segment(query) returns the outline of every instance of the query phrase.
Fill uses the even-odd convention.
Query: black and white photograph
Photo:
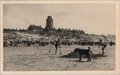
[[[116,26],[117,28],[116,21],[116,5],[114,2],[104,3],[99,2],[95,3],[90,2],[86,3],[85,2],[81,3],[79,2],[69,3],[58,3],[33,3],[20,3],[16,2],[18,3],[3,3],[3,22],[2,26],[3,34],[1,37],[3,37],[2,45],[3,51],[3,71],[19,71],[69,71],[104,71],[115,71],[116,69],[116,50],[118,49],[116,45],[117,41],[116,40]]]

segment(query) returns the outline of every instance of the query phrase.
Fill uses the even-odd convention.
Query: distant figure
[[[3,42],[3,46],[6,47],[9,45],[9,41],[8,40],[4,40]]]
[[[111,47],[113,44],[113,42],[111,40],[109,44]]]
[[[60,52],[61,51],[61,42],[59,38],[56,42],[55,40],[55,54],[57,54],[58,46],[60,49]],[[61,52],[60,53],[60,55],[63,53]]]
[[[14,42],[13,44],[13,40],[10,40],[10,42],[9,46],[13,46]]]
[[[17,42],[18,41],[14,40],[14,46],[17,46]]]
[[[102,43],[102,39],[100,39],[98,45],[98,49],[100,47]]]
[[[27,40],[27,46],[30,46],[31,45],[31,41]]]

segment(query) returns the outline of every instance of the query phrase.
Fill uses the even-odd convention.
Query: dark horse
[[[83,49],[77,48],[74,50],[74,54],[77,52],[79,55],[79,61],[81,61],[81,57],[82,55],[86,55],[87,59],[87,61],[91,61],[90,51],[90,47],[87,48],[89,49]]]

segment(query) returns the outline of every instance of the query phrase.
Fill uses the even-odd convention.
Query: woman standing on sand
[[[61,51],[61,42],[59,38],[56,42],[55,40],[55,54],[56,56],[57,52],[59,46],[60,50]],[[61,53],[60,51],[60,55],[62,55],[62,51]]]

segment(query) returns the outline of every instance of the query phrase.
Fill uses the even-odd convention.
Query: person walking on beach
[[[61,52],[61,43],[60,39],[59,38],[56,42],[55,40],[55,56],[57,53],[58,48],[60,48],[60,50]],[[59,55],[62,55],[62,52],[59,53],[61,54]]]
[[[104,49],[106,48],[107,44],[106,42],[103,42],[101,46],[102,51],[102,55],[104,55]]]
[[[102,55],[104,55],[104,49],[106,48],[107,44],[107,43],[102,41],[102,39],[100,39],[98,49],[101,45]]]

